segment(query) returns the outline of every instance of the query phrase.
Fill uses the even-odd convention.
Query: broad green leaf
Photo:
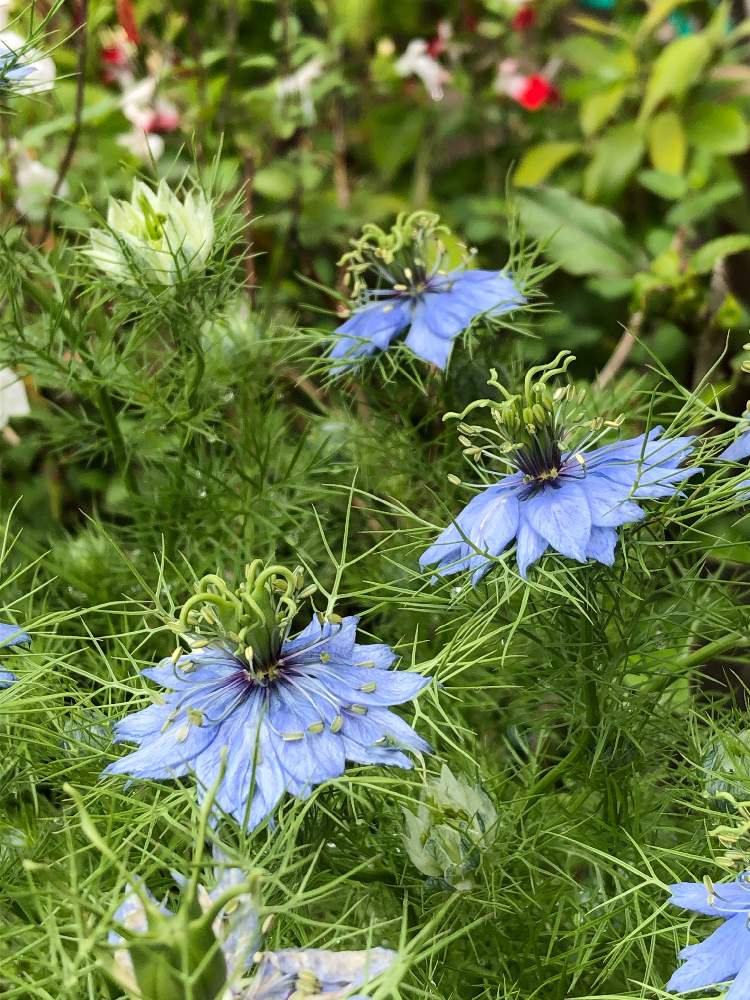
[[[681,175],[684,170],[687,144],[683,127],[678,115],[672,111],[665,111],[656,115],[650,123],[648,131],[648,145],[651,162],[656,170],[668,174]]]
[[[645,98],[641,114],[642,118],[648,117],[665,98],[684,94],[695,81],[700,77],[711,54],[711,47],[707,37],[697,34],[676,39],[663,50],[654,62],[646,88]]]
[[[275,201],[287,201],[293,196],[299,185],[298,172],[291,164],[281,161],[276,162],[259,169],[256,173],[254,179],[254,188],[261,195]]]
[[[674,200],[684,197],[688,189],[686,178],[656,170],[642,170],[637,177],[638,181],[650,191],[665,199]]]
[[[742,234],[733,234],[711,240],[698,249],[690,261],[691,268],[698,273],[706,273],[712,270],[716,262],[728,256],[750,249],[750,236]]]
[[[671,208],[666,217],[667,224],[671,226],[679,226],[694,223],[709,215],[718,205],[737,197],[743,193],[742,186],[736,181],[730,180],[715,184],[707,190],[686,196],[683,200]]]
[[[591,205],[561,189],[550,187],[539,187],[521,190],[517,196],[522,222],[527,232],[536,238],[546,241],[545,253],[571,274],[595,274],[627,276],[634,273],[642,261],[642,254],[627,238],[622,221],[613,213],[601,207]]]
[[[528,149],[518,166],[514,174],[513,181],[516,186],[533,186],[544,182],[547,178],[559,165],[572,156],[580,149],[580,144],[573,142],[552,142],[541,144]]]
[[[598,77],[603,80],[620,80],[624,77],[634,77],[638,67],[637,61],[633,53],[628,47],[618,44],[607,44],[590,35],[574,35],[563,42],[560,49],[561,55],[583,73]]]
[[[582,131],[587,137],[596,132],[614,116],[622,103],[627,91],[627,86],[622,83],[617,83],[605,89],[590,95],[581,101],[579,109],[579,119]]]
[[[610,22],[606,22],[600,19],[582,14],[569,17],[570,23],[587,31],[597,34],[619,37],[625,37],[625,31],[614,24]]]
[[[687,135],[691,143],[710,152],[728,155],[742,152],[747,148],[750,137],[746,118],[738,108],[732,105],[713,104],[709,102],[701,102],[688,111],[686,118],[686,127]]]
[[[635,122],[627,122],[609,129],[598,141],[594,149],[594,154],[584,173],[584,195],[590,200],[611,199],[621,192],[637,168],[643,156],[645,145],[640,131]]]

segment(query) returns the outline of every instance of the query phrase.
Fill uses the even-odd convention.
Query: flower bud
[[[119,281],[133,285],[145,282],[160,285],[173,285],[192,274],[205,270],[214,240],[214,224],[211,206],[202,192],[190,192],[181,202],[163,179],[155,191],[140,181],[135,181],[130,202],[110,199],[107,220],[108,231],[90,230],[90,248],[84,251],[99,268]]]
[[[110,935],[110,941],[117,945],[108,972],[126,991],[129,996],[141,1000],[162,1000],[166,997],[180,997],[189,995],[195,1000],[216,1000],[223,995],[227,981],[227,966],[223,951],[216,937],[210,916],[204,913],[196,900],[184,899],[177,913],[172,913],[152,902],[147,891],[144,897],[134,894],[128,896],[118,911],[117,918],[128,934],[127,940],[118,933]]]
[[[406,828],[404,839],[405,848],[414,865],[427,877],[428,883],[441,888],[451,888],[464,891],[472,887],[471,873],[479,867],[482,853],[494,842],[497,813],[491,800],[481,788],[453,775],[447,766],[443,765],[439,779],[430,779],[422,792],[420,804],[416,815],[403,809]]]

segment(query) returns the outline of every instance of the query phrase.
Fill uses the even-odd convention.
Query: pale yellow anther
[[[360,686],[360,691],[364,693],[372,693],[376,690],[377,686],[376,682],[372,681],[374,682],[369,682]]]
[[[350,706],[350,711],[355,714],[360,715],[367,715],[368,711],[367,707],[360,705],[354,704]]]
[[[324,724],[322,721],[318,721],[309,725],[307,728],[307,731],[313,734],[318,734],[324,731]]]
[[[448,481],[452,484],[456,486],[461,486],[461,479],[457,476],[455,474],[449,473],[447,476]]]
[[[304,739],[304,732],[298,731],[299,732],[282,733],[282,740],[286,742],[291,742],[298,741]]]
[[[331,660],[331,656],[328,652],[324,652],[320,654],[320,659],[321,663],[325,664],[329,662]]]
[[[175,740],[179,743],[183,742],[187,739],[189,732],[190,727],[189,723],[186,723],[178,730],[175,736]]]
[[[343,717],[338,713],[333,720],[330,725],[330,729],[332,733],[336,734],[342,729],[344,721]]]
[[[249,663],[253,663],[254,651],[252,646],[249,645],[244,648],[244,659]]]
[[[193,649],[199,649],[204,648],[209,645],[209,640],[202,638],[198,638],[196,639],[191,639],[190,644]]]
[[[172,663],[176,664],[180,657],[182,656],[183,652],[182,648],[178,645],[172,653],[170,658]]]
[[[408,290],[408,286],[401,283],[393,284],[393,290],[399,292],[404,292]]]
[[[200,727],[203,725],[204,715],[200,709],[188,708],[186,712],[189,723]]]
[[[404,270],[404,274],[407,279],[407,280],[411,281],[413,274],[411,268],[405,266]]]

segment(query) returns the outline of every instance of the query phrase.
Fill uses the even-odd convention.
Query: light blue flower
[[[750,456],[750,430],[746,430],[740,434],[738,438],[719,455],[719,460],[731,462],[740,462]],[[740,493],[743,499],[748,499],[748,490],[750,487],[750,479],[742,479],[737,486],[737,489]]]
[[[501,272],[458,268],[447,273],[429,272],[415,264],[405,269],[409,274],[392,270],[392,288],[364,292],[364,303],[334,332],[337,339],[330,353],[331,357],[350,361],[388,348],[394,338],[408,328],[405,344],[420,358],[442,369],[446,367],[455,338],[480,316],[498,317],[526,302],[512,278]]]
[[[425,752],[430,746],[388,707],[411,700],[428,684],[428,679],[416,673],[390,670],[396,656],[386,644],[356,644],[357,617],[348,617],[335,624],[314,619],[296,638],[281,637],[266,657],[251,653],[249,660],[227,642],[203,640],[192,652],[143,670],[145,676],[170,690],[163,699],[115,724],[116,741],[139,743],[139,749],[108,766],[105,773],[157,779],[175,778],[194,772],[202,794],[217,783],[226,749],[226,768],[215,798],[218,807],[252,829],[273,812],[285,791],[299,798],[307,797],[315,785],[342,774],[347,761],[411,768],[412,762],[404,751]]]
[[[364,985],[388,969],[398,954],[388,948],[376,947],[367,950],[335,952],[330,950],[294,948],[259,952],[261,933],[258,904],[252,893],[245,890],[246,874],[237,868],[225,867],[217,872],[213,889],[197,886],[197,906],[204,915],[221,906],[211,925],[214,940],[219,943],[226,968],[226,985],[220,996],[226,1000],[287,1000],[303,996],[318,1000],[346,997],[356,1000],[350,991]],[[121,929],[109,931],[109,943],[113,950],[112,974],[121,985],[135,993],[138,989],[137,975],[128,946],[130,941],[152,929],[144,900],[145,896],[152,911],[170,919],[176,917],[163,904],[159,904],[147,888],[139,883],[137,892],[131,887],[114,915],[114,922]],[[189,883],[181,874],[173,873],[176,882],[184,889]],[[236,893],[227,905],[221,905],[232,891]],[[130,932],[127,941],[121,930]]]
[[[256,974],[249,988],[240,993],[241,1000],[289,1000],[308,995],[311,1000],[320,1000],[347,997],[351,1000],[368,1000],[363,994],[352,995],[349,991],[364,985],[391,966],[397,954],[389,949],[378,947],[363,951],[337,952],[320,949],[289,949],[262,953]]]
[[[635,501],[671,497],[681,483],[701,470],[680,467],[693,450],[692,437],[661,438],[662,430],[659,426],[645,435],[588,450],[561,451],[558,436],[542,436],[530,447],[521,448],[506,459],[516,467],[478,494],[420,558],[421,567],[435,565],[435,573],[443,576],[471,569],[474,584],[488,571],[496,558],[515,540],[517,564],[521,575],[549,549],[582,563],[590,559],[609,565],[614,563],[618,527],[638,521],[646,515]]]
[[[750,1000],[750,873],[744,872],[733,882],[712,884],[683,882],[668,886],[671,892],[670,903],[701,914],[724,918],[724,922],[710,936],[700,943],[688,945],[680,951],[679,956],[685,962],[674,972],[665,989],[674,992],[689,992],[733,981],[723,1000]]]
[[[11,649],[17,646],[29,644],[31,640],[30,636],[18,626],[12,624],[0,623],[0,648],[6,648]],[[4,670],[0,670],[0,689],[9,687],[17,680],[17,676],[12,671]]]
[[[353,313],[334,333],[335,341],[330,352],[332,358],[344,362],[333,370],[338,372],[377,350],[386,350],[395,338],[408,329],[405,343],[418,357],[442,369],[446,367],[455,338],[481,316],[492,318],[508,313],[526,301],[513,279],[502,271],[474,270],[467,268],[471,254],[466,254],[459,265],[446,246],[455,240],[436,214],[424,211],[401,213],[388,232],[373,224],[366,225],[358,239],[352,241],[353,249],[342,257],[339,263],[346,268],[345,281],[352,285]]]
[[[741,461],[750,456],[750,430],[746,430],[730,445],[719,455],[719,460],[731,461],[736,462]]]

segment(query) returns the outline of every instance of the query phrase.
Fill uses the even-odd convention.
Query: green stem
[[[676,664],[676,669],[681,671],[690,669],[733,647],[742,647],[750,645],[750,634],[735,632],[707,644],[694,652],[679,659]]]
[[[573,749],[554,766],[544,774],[528,789],[527,794],[530,798],[540,795],[557,781],[589,746],[590,735],[587,730],[579,738]]]
[[[205,372],[205,358],[204,353],[200,345],[194,345],[194,364],[193,371],[187,394],[188,414],[188,418],[192,418],[197,413],[198,394]]]

